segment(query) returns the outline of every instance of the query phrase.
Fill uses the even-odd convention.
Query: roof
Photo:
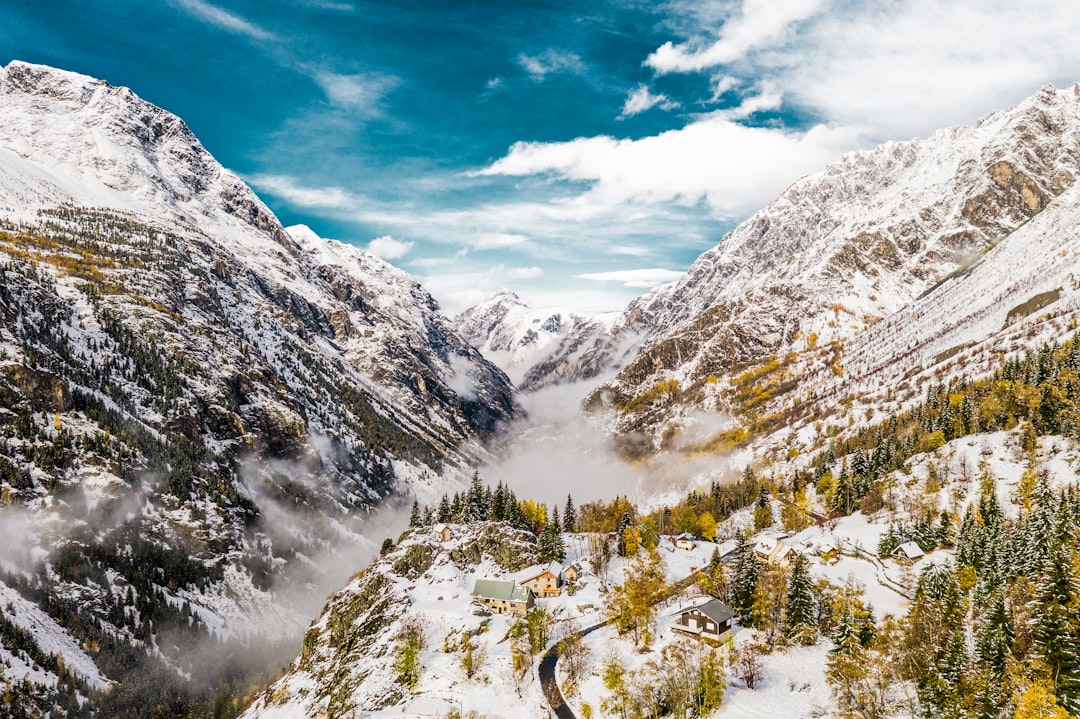
[[[562,565],[556,561],[551,561],[545,564],[533,566],[520,571],[514,575],[517,582],[521,583],[526,582],[543,574],[549,572],[556,577],[560,576],[562,572]]]
[[[924,553],[915,541],[911,541],[901,545],[894,550],[893,554],[901,553],[909,559],[914,559],[924,556]]]
[[[733,610],[725,604],[716,599],[711,599],[702,604],[685,608],[674,612],[673,615],[680,615],[695,611],[700,612],[717,623],[721,624],[731,620],[735,615]]]
[[[444,530],[449,529],[449,525],[443,523],[438,524],[434,525],[433,530],[434,532],[439,533],[443,532]]]
[[[692,541],[697,538],[692,534],[687,532],[684,532],[674,537],[675,540],[687,539]]]
[[[527,602],[529,590],[511,581],[489,580],[477,579],[471,595],[475,597],[517,602]]]
[[[782,541],[778,541],[776,548],[777,549],[776,556],[781,557],[785,555],[790,552],[798,552],[795,548],[788,544]]]
[[[588,559],[581,557],[566,565],[563,569],[564,572],[573,569],[581,574],[590,570],[590,564]]]

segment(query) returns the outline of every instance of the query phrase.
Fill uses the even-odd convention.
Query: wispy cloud
[[[631,116],[639,114],[655,107],[668,111],[679,107],[679,103],[672,100],[663,94],[652,94],[647,85],[641,85],[630,92],[624,103],[619,119],[624,119]]]
[[[626,287],[637,288],[650,288],[677,280],[683,276],[683,272],[659,268],[642,269],[579,274],[575,276],[580,279],[603,282],[617,282]]]
[[[341,12],[353,12],[357,9],[352,3],[346,2],[340,2],[333,0],[300,0],[300,5],[306,7],[317,9]]]
[[[407,254],[413,247],[413,242],[409,241],[398,241],[388,234],[374,239],[370,241],[367,247],[368,251],[383,259],[390,260],[401,258]]]
[[[823,4],[823,0],[744,0],[740,14],[724,23],[718,39],[706,48],[700,50],[688,44],[676,45],[668,41],[646,59],[645,64],[660,73],[699,71],[734,62],[749,51],[776,41],[785,36],[792,26],[816,14]]]
[[[544,81],[549,74],[562,73],[583,74],[587,68],[578,54],[572,52],[548,49],[537,55],[520,54],[517,59],[519,64],[529,75],[534,82],[540,83]]]
[[[387,93],[399,84],[399,79],[390,76],[379,74],[340,74],[327,71],[318,71],[313,73],[313,78],[326,94],[332,104],[368,115],[380,114],[379,103]]]
[[[303,186],[293,178],[284,175],[264,174],[255,174],[244,178],[257,188],[296,206],[315,209],[357,209],[363,200],[339,187],[326,187],[316,188]]]
[[[207,23],[232,33],[246,36],[252,39],[263,41],[275,39],[274,34],[239,16],[202,0],[174,0],[178,5],[191,15]]]
[[[510,268],[507,273],[508,278],[515,280],[528,280],[540,278],[544,275],[543,269],[538,266],[532,266],[530,267],[522,267]]]
[[[481,250],[504,249],[510,247],[520,246],[529,242],[529,238],[525,235],[505,232],[489,232],[478,235],[471,243],[471,248],[475,250]]]

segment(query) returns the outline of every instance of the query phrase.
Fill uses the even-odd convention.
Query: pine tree
[[[411,510],[409,522],[409,526],[414,528],[421,526],[421,516],[418,501],[414,500]]]
[[[1065,546],[1059,545],[1052,548],[1045,558],[1043,565],[1043,572],[1036,586],[1036,597],[1032,604],[1032,611],[1035,627],[1033,638],[1034,650],[1048,668],[1057,695],[1062,705],[1074,716],[1080,713],[1080,641],[1076,611],[1075,579],[1072,567],[1072,552]]]
[[[749,620],[753,607],[754,597],[761,571],[761,565],[746,534],[739,532],[733,554],[732,599],[733,608],[744,622]]]
[[[1006,606],[1003,595],[999,591],[991,598],[988,609],[983,616],[981,625],[976,635],[975,649],[977,658],[989,670],[994,681],[1000,681],[1005,675],[1008,657],[1015,637],[1011,616]]]
[[[438,507],[437,517],[439,522],[444,523],[449,523],[452,519],[452,510],[449,498],[446,494],[443,494]]]
[[[483,521],[487,517],[488,511],[484,488],[481,482],[478,472],[474,471],[471,481],[469,489],[467,490],[464,511],[465,513],[464,517],[467,522]]]
[[[805,557],[800,554],[796,556],[788,583],[788,589],[784,611],[784,635],[802,644],[814,644],[817,638],[816,609],[812,585]]]
[[[576,523],[577,521],[575,508],[571,496],[568,494],[564,512],[563,521],[564,530],[569,533],[572,533],[576,531]]]
[[[773,516],[769,492],[763,484],[760,488],[754,512],[754,527],[755,531],[760,531],[770,526],[773,522]]]

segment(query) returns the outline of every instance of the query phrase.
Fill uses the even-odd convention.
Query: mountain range
[[[1080,245],[1080,87],[1043,90],[974,124],[845,156],[822,171],[800,180],[702,254],[682,279],[643,295],[618,314],[586,319],[563,310],[532,311],[509,290],[451,320],[418,281],[373,255],[300,226],[285,228],[241,179],[214,160],[180,119],[105,81],[14,61],[0,71],[0,485],[3,498],[0,559],[0,658],[22,714],[138,716],[151,705],[177,717],[241,698],[296,653],[304,628],[329,590],[340,587],[385,536],[405,525],[392,511],[409,497],[433,500],[499,454],[507,430],[523,418],[519,394],[559,384],[580,386],[584,409],[601,418],[624,457],[637,460],[681,452],[707,457],[713,472],[764,457],[798,464],[838,434],[897,412],[948,376],[986,376],[1007,357],[1076,330]],[[319,632],[365,585],[359,576],[320,619]],[[291,691],[312,678],[294,675],[284,681]]]

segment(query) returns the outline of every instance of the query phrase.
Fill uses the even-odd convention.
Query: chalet
[[[582,558],[574,561],[562,569],[563,582],[576,582],[586,573],[590,571],[587,559]]]
[[[452,538],[452,532],[450,527],[447,524],[442,523],[434,525],[433,530],[436,537],[438,537],[440,542],[445,542]]]
[[[688,551],[693,550],[696,545],[694,535],[685,532],[678,535],[673,538],[673,542],[676,548],[682,549]]]
[[[775,539],[763,538],[756,543],[754,547],[754,551],[761,560],[769,564],[778,565],[782,567],[786,567],[793,563],[798,553],[795,548],[779,539]]]
[[[922,559],[925,555],[916,542],[912,541],[902,544],[894,550],[891,556],[896,563],[901,565],[910,566]]]
[[[525,617],[528,611],[534,604],[534,597],[531,590],[512,581],[487,580],[477,579],[471,595],[474,601],[486,607],[491,611],[497,614],[507,614],[520,617]]]
[[[515,577],[518,584],[528,588],[537,596],[544,597],[558,596],[561,592],[562,578],[562,566],[557,562],[553,561],[543,565],[536,565],[520,572]]]
[[[801,553],[819,556],[827,560],[835,560],[839,558],[842,548],[841,540],[834,535],[830,534],[818,537],[809,538],[800,543],[798,548]]]
[[[733,610],[723,603],[715,599],[711,599],[702,604],[680,610],[672,614],[678,619],[671,625],[673,629],[690,635],[723,640],[731,636],[734,614]]]

